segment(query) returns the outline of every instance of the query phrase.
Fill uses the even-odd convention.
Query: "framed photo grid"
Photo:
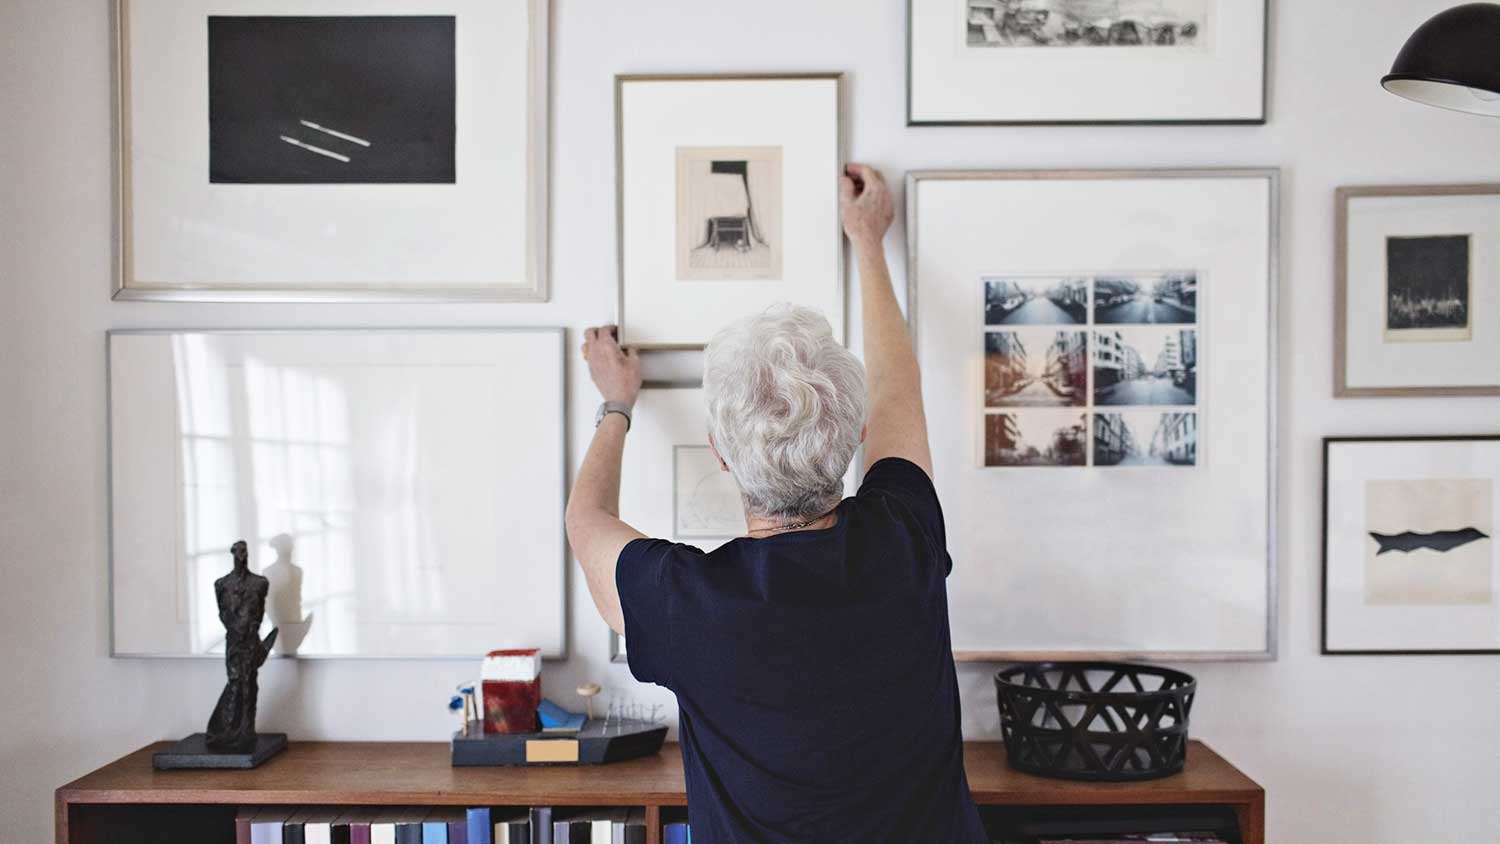
[[[907,174],[908,315],[920,361],[938,491],[945,503],[954,568],[948,592],[955,652],[961,660],[1056,659],[1261,660],[1276,655],[1276,403],[1277,171],[1265,169],[1173,171],[923,171]],[[1002,600],[1013,609],[1002,617],[992,611]]]
[[[1323,440],[1323,544],[1321,653],[1328,655],[1500,654],[1500,559],[1495,538],[1500,516],[1500,435],[1455,436],[1328,437]]]
[[[1195,467],[1205,438],[1199,422],[1204,390],[1197,379],[1206,342],[1197,317],[1203,285],[1202,273],[1189,269],[1142,271],[1117,269],[1104,272],[1065,272],[1042,275],[984,274],[978,277],[984,356],[982,371],[979,465],[987,467]]]

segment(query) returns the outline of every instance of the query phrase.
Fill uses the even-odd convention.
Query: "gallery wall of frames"
[[[263,672],[266,725],[311,738],[432,739],[449,724],[432,693],[466,678],[473,652],[523,640],[547,651],[549,692],[592,680],[650,702],[672,697],[630,679],[627,649],[596,616],[564,542],[560,516],[598,404],[575,353],[583,327],[615,321],[647,358],[648,378],[627,448],[621,513],[646,532],[710,550],[744,532],[735,489],[705,451],[698,351],[720,324],[785,299],[822,309],[842,343],[860,351],[857,284],[838,221],[835,177],[850,159],[881,167],[899,203],[887,254],[915,339],[955,568],[949,591],[967,738],[994,738],[994,663],[1039,656],[1149,658],[1186,664],[1205,684],[1194,725],[1280,795],[1267,816],[1273,840],[1337,839],[1324,805],[1330,789],[1349,789],[1401,811],[1366,822],[1361,840],[1393,844],[1453,819],[1500,784],[1487,765],[1421,755],[1450,729],[1500,730],[1482,695],[1500,682],[1495,423],[1500,387],[1500,196],[1491,123],[1404,104],[1375,84],[1411,27],[1442,4],[1343,0],[931,0],[602,3],[556,0],[105,0],[16,11],[10,53],[46,72],[48,96],[0,79],[39,129],[0,149],[29,204],[7,229],[4,375],[16,384],[16,470],[1,478],[17,524],[59,526],[24,547],[6,639],[47,666],[29,711],[64,750],[23,755],[36,795],[100,758],[190,728],[223,682],[200,588],[240,537],[274,586],[267,621],[283,627],[278,656]],[[1454,689],[1444,723],[1388,681],[1399,672],[1415,687]],[[1373,724],[1405,772],[1388,771],[1367,732],[1330,727]],[[99,717],[98,700],[127,697],[125,715]],[[475,594],[509,595],[499,622]],[[50,828],[38,812],[21,837],[40,840]]]
[[[1279,170],[1245,167],[1208,170],[914,170],[906,177],[907,311],[923,363],[936,466],[959,566],[951,612],[961,659],[1066,658],[1274,659],[1277,651],[1276,416]],[[121,240],[117,298],[223,301],[547,300],[550,12],[545,0],[443,6],[411,0],[396,15],[352,0],[328,0],[293,16],[268,0],[118,4]],[[432,421],[469,392],[442,367],[463,365],[474,347],[385,332],[339,339],[341,363],[433,374],[441,383],[364,392],[305,335],[273,335],[261,353],[252,339],[188,332],[154,338],[119,335],[111,349],[114,643],[117,654],[211,652],[192,611],[205,560],[247,530],[304,540],[291,606],[316,605],[302,655],[441,655],[536,641],[564,656],[560,474],[542,489],[518,484],[542,432],[498,436],[489,501],[498,525],[479,536],[441,509],[453,489],[479,489],[422,442],[466,440]],[[813,69],[799,73],[617,74],[613,82],[617,289],[613,304],[623,343],[646,350],[700,350],[719,325],[782,300],[818,307],[846,339],[845,260],[834,185],[848,154],[846,75]],[[908,124],[1264,124],[1267,7],[1249,1],[909,0]],[[1500,199],[1491,185],[1339,188],[1335,391],[1344,396],[1500,393],[1500,339],[1473,323],[1480,285],[1493,274]],[[659,449],[639,474],[666,476],[626,500],[673,516],[662,533],[682,542],[737,536],[734,488],[705,454],[697,426],[660,421],[635,434],[635,456]],[[454,586],[482,573],[537,572],[532,553],[504,553],[501,537],[551,521],[550,579],[500,632],[454,608]],[[409,613],[361,587],[333,587],[354,557],[388,579],[417,581],[434,609]],[[421,475],[366,477],[383,454],[382,426],[409,423]],[[497,368],[478,385],[514,400],[562,393],[563,369],[528,369],[524,385]],[[425,538],[420,547],[382,546],[364,527],[389,517],[387,501],[408,502]],[[135,621],[136,590],[155,588],[179,605],[175,628]],[[647,400],[690,419],[701,417],[699,393]],[[473,431],[506,431],[506,407],[475,408]],[[329,478],[328,425],[352,467]],[[1171,613],[1149,611],[1163,592],[1193,596]],[[1469,550],[1496,562],[1489,534],[1478,528]],[[1451,552],[1433,541],[1381,563]],[[421,632],[402,641],[374,631],[389,622]],[[1027,594],[1025,611],[993,612],[1016,592]],[[128,347],[149,341],[171,355],[128,355]],[[562,430],[563,410],[531,421]],[[358,410],[347,423],[334,406],[347,397]],[[495,349],[497,357],[533,359],[535,352]]]

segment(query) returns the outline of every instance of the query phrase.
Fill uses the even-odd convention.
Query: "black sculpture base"
[[[482,766],[569,765],[589,765],[606,764],[656,754],[661,750],[668,730],[664,724],[638,721],[613,722],[607,723],[596,719],[588,721],[576,735],[541,733],[484,735],[481,722],[471,722],[468,731],[454,733],[451,744],[451,764],[455,767]]]
[[[152,758],[153,768],[160,770],[181,769],[252,769],[286,748],[288,739],[285,733],[259,733],[253,750],[243,753],[222,752],[210,750],[206,743],[206,733],[195,733],[166,750],[154,753]]]

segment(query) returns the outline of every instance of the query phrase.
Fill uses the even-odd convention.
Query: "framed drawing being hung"
[[[844,338],[843,245],[836,197],[843,157],[842,76],[835,73],[712,76],[620,76],[616,78],[616,129],[619,272],[617,314],[622,344],[641,348],[700,349],[721,325],[783,300],[822,309],[841,343]]]
[[[1500,654],[1500,561],[1494,540],[1500,508],[1500,436],[1324,438],[1323,654]]]
[[[1340,397],[1500,395],[1500,323],[1494,319],[1500,289],[1500,185],[1345,187],[1337,191],[1335,394]]]
[[[277,651],[307,657],[475,657],[497,647],[540,647],[546,657],[566,656],[563,506],[565,483],[562,329],[455,329],[451,330],[119,331],[108,334],[112,655],[121,656],[204,656],[222,652],[223,629],[217,619],[212,582],[230,569],[229,546],[242,538],[250,546],[250,566],[271,580],[265,631],[278,626]]]
[[[938,491],[946,507],[949,549],[955,562],[948,595],[955,651],[960,659],[1141,658],[1182,660],[1271,658],[1275,652],[1275,333],[1277,174],[1273,169],[1194,171],[939,171],[908,174],[909,316],[920,361]]]
[[[547,298],[548,133],[548,0],[375,1],[371,0],[118,0],[119,262],[114,298],[207,301],[541,301]]]
[[[634,411],[630,447],[625,450],[621,483],[621,519],[648,536],[686,543],[708,552],[745,533],[747,528],[738,489],[730,475],[722,470],[708,443],[706,397],[701,387],[643,389]],[[622,661],[626,652],[624,638],[611,632],[611,656]]]
[[[1265,123],[1267,0],[908,0],[908,124],[913,125],[1001,124],[1046,124]]]

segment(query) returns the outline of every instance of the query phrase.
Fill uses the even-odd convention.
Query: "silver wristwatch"
[[[621,415],[627,420],[627,433],[632,425],[631,406],[623,402],[611,401],[605,401],[600,405],[596,415],[596,428],[600,425],[606,416],[611,413],[617,413]]]

